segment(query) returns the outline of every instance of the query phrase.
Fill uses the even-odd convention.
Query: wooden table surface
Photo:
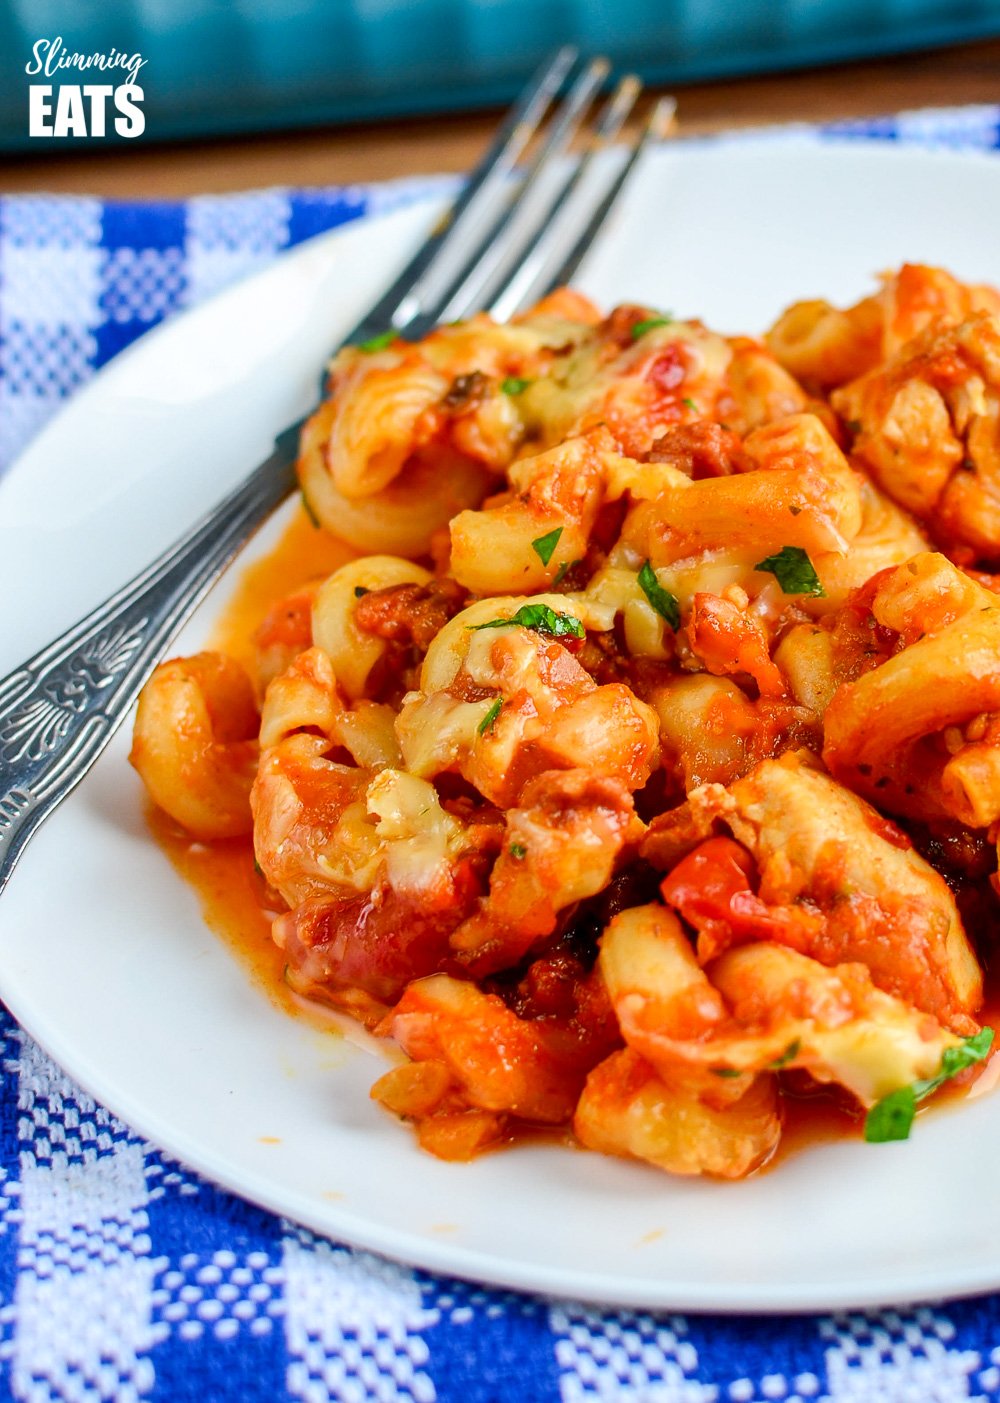
[[[467,169],[473,163],[493,128],[497,114],[484,112],[323,130],[164,146],[145,142],[76,154],[0,159],[0,193],[43,190],[129,197],[171,197],[282,184],[300,186],[348,183]],[[869,116],[914,107],[1000,101],[1000,38],[931,52],[796,73],[701,84],[677,89],[679,129],[692,134],[763,123]]]

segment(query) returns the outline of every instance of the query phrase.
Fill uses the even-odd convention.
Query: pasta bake
[[[763,338],[723,335],[661,309],[626,304],[605,315],[582,295],[563,289],[505,326],[479,315],[410,344],[389,334],[341,351],[331,364],[328,396],[303,430],[298,475],[313,528],[349,543],[350,559],[272,600],[255,622],[252,670],[214,650],[161,664],[140,697],[131,758],[154,802],[197,843],[245,841],[291,988],[348,1014],[400,1050],[372,1092],[434,1155],[460,1161],[538,1127],[570,1132],[581,1145],[683,1174],[743,1178],[774,1156],[790,1100],[820,1094],[851,1110],[869,1142],[906,1138],[918,1106],[945,1082],[968,1083],[990,1055],[982,972],[996,915],[1000,774],[1000,294],[932,268],[907,264],[846,311],[814,299],[791,306]]]

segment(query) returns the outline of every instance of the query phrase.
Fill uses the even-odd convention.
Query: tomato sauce
[[[233,948],[254,979],[279,1006],[291,1008],[295,997],[283,981],[284,957],[271,938],[265,883],[255,870],[251,838],[224,839],[207,844],[192,838],[164,813],[149,804],[146,815],[153,835],[179,875],[197,891],[207,925]]]
[[[171,819],[150,805],[147,818],[153,835],[180,876],[198,892],[206,924],[228,944],[255,982],[277,1006],[326,1030],[337,1027],[337,1015],[295,994],[284,980],[284,953],[272,942],[270,928],[275,912],[268,909],[268,887],[256,868],[250,837],[202,843],[185,834]],[[227,652],[249,668],[253,665],[253,634],[274,601],[356,557],[356,552],[312,526],[303,510],[298,510],[271,552],[244,569],[232,597],[215,625],[207,646]],[[783,1134],[776,1152],[760,1172],[768,1172],[790,1156],[824,1143],[862,1138],[864,1117],[845,1094],[812,1085],[792,1074],[785,1079]],[[988,980],[986,1005],[980,1016],[984,1024],[1000,1029],[1000,979]],[[570,1142],[568,1130],[517,1127],[518,1141]],[[920,1113],[913,1133],[919,1134],[919,1121],[932,1104],[946,1104],[969,1093],[966,1084],[946,1084]],[[983,1073],[982,1092],[1000,1077],[999,1056]]]
[[[276,600],[294,592],[312,580],[326,576],[359,555],[354,549],[312,525],[304,510],[299,507],[274,548],[242,571],[235,591],[213,630],[206,646],[229,654],[252,672],[254,663],[254,636],[258,626]]]

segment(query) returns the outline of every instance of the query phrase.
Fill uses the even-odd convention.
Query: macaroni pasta
[[[316,527],[348,541],[358,558],[276,600],[259,625],[254,676],[220,653],[170,661],[156,670],[139,703],[132,758],[154,801],[199,842],[251,834],[261,890],[294,989],[352,1014],[407,1055],[374,1085],[375,1100],[412,1124],[424,1149],[463,1160],[532,1126],[570,1127],[583,1145],[680,1173],[739,1178],[761,1167],[778,1147],[788,1097],[830,1087],[855,1107],[869,1141],[905,1137],[918,1101],[987,1057],[982,967],[994,921],[1000,778],[1000,294],[915,264],[883,278],[879,291],[845,310],[814,299],[787,309],[763,340],[722,335],[647,307],[622,306],[607,315],[566,289],[504,327],[481,315],[412,343],[387,338],[341,351],[331,365],[329,395],[303,431],[299,480]]]

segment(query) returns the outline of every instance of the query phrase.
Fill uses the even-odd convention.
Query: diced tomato
[[[700,929],[706,920],[725,921],[730,917],[733,897],[752,891],[749,879],[753,869],[753,859],[744,847],[731,838],[717,837],[703,843],[678,864],[661,885],[661,892],[665,901],[676,908],[689,923]]]
[[[671,344],[659,351],[646,372],[646,380],[662,393],[669,393],[679,388],[684,382],[687,372],[686,361],[681,347],[676,344]]]
[[[800,950],[807,948],[817,924],[816,914],[799,907],[770,905],[755,894],[751,885],[754,863],[748,851],[732,838],[716,837],[703,843],[679,863],[661,885],[662,897],[699,933],[698,948],[699,958],[705,962],[733,943],[756,939],[773,940]]]

